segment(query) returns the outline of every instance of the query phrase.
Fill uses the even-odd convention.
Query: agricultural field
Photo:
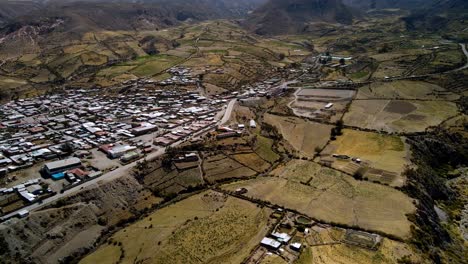
[[[411,199],[401,192],[389,187],[364,181],[355,180],[351,177],[337,173],[333,174],[327,174],[317,173],[308,184],[303,184],[296,181],[285,179],[292,177],[285,174],[281,178],[275,177],[261,177],[256,179],[227,184],[223,188],[232,191],[242,188],[248,189],[246,196],[267,201],[288,208],[296,210],[310,217],[323,221],[337,223],[350,226],[357,226],[363,229],[377,231],[403,238],[408,238],[410,234],[410,223],[406,217],[406,214],[415,212],[415,207]]]
[[[262,136],[257,135],[256,139],[257,139],[254,149],[255,153],[259,156],[264,160],[270,163],[272,163],[278,160],[279,159],[279,155],[275,152],[272,149],[274,142],[273,140]]]
[[[200,185],[204,183],[200,170],[198,166],[184,170],[179,170],[174,167],[168,170],[161,167],[150,173],[144,176],[143,180],[143,184],[149,188],[154,192],[158,192],[162,195],[176,194],[181,191],[185,190],[190,187],[194,187]]]
[[[243,165],[257,172],[261,172],[265,171],[270,167],[270,163],[267,162],[254,152],[250,153],[242,153],[231,155],[230,156],[238,162]]]
[[[395,136],[386,135],[382,134],[345,129],[342,136],[337,137],[337,139],[329,144],[321,153],[321,159],[329,159],[332,154],[347,155],[352,157],[361,159],[364,164],[371,168],[383,170],[396,174],[393,178],[389,179],[387,183],[398,186],[404,185],[404,180],[401,175],[406,165],[409,165],[409,151],[402,138]],[[339,160],[335,160],[331,166],[344,171],[351,161],[347,160],[343,161]]]
[[[220,154],[212,156],[206,158],[203,163],[203,169],[205,173],[205,178],[208,182],[213,183],[217,181],[234,178],[246,178],[254,176],[258,172],[246,166],[247,165],[254,166],[254,164],[249,161],[246,165],[242,164],[234,159],[223,154]]]
[[[261,260],[260,264],[287,264],[288,262],[278,255],[271,253],[267,254],[267,256]]]
[[[407,256],[411,256],[411,260],[415,263],[420,263],[421,259],[406,245],[400,242],[387,239],[384,239],[380,248],[375,251],[344,244],[340,244],[323,246],[308,247],[303,250],[299,258],[296,262],[296,264],[308,264],[312,263],[325,264],[334,264],[338,263],[355,264],[390,264],[397,263],[397,261]]]
[[[271,210],[267,208],[260,208],[249,202],[215,192],[209,191],[191,197],[154,212],[145,218],[119,231],[110,238],[94,252],[79,262],[83,264],[100,263],[131,263],[135,262],[168,263],[226,263],[241,263],[250,253],[268,231]]]
[[[134,61],[130,61],[122,66],[127,66],[138,65],[130,71],[132,73],[139,77],[146,77],[153,76],[159,74],[182,61],[182,59],[178,57],[166,55],[156,55],[152,56],[142,57]]]
[[[358,101],[360,99],[414,99],[437,100],[457,100],[460,96],[449,91],[437,85],[421,81],[395,81],[389,82],[373,83],[367,86],[360,88],[357,97]]]
[[[311,181],[315,177],[320,174],[321,175],[341,175],[341,173],[335,170],[322,166],[317,163],[308,161],[300,160],[292,160],[288,162],[280,165],[276,169],[271,172],[271,175],[286,179],[292,181],[303,183],[307,183]]]
[[[296,150],[307,156],[314,156],[316,147],[322,148],[327,142],[329,138],[332,126],[303,120],[295,117],[286,117],[269,114],[265,114],[264,121],[265,122],[276,127],[283,136],[285,140],[289,142]]]
[[[381,130],[389,132],[423,132],[429,127],[438,125],[449,118],[458,114],[458,109],[456,104],[452,102],[440,101],[382,100],[355,100],[351,105],[350,110],[344,117],[344,121],[346,125],[368,129]]]

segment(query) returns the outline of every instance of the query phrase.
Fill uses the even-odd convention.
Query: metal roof
[[[58,169],[69,166],[82,164],[81,163],[81,160],[75,157],[73,157],[71,158],[48,163],[45,166],[48,170],[52,171],[53,170]]]

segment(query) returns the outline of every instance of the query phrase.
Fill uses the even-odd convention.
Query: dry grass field
[[[437,100],[457,100],[459,96],[437,85],[419,81],[396,81],[392,82],[388,82],[376,83],[360,88],[356,99],[370,99],[374,98],[385,99],[414,99]]]
[[[412,256],[413,263],[423,263],[419,257],[414,255],[414,252],[405,244],[387,239],[384,239],[382,245],[377,251],[369,250],[344,244],[324,246],[308,247],[303,250],[296,264],[309,264],[313,263],[322,264],[389,264],[397,263],[398,260],[405,256]]]
[[[317,163],[308,161],[300,160],[292,160],[288,162],[280,165],[276,169],[271,172],[272,175],[287,179],[288,180],[306,183],[319,174],[325,175],[329,175],[330,173],[341,174],[336,171],[322,166]]]
[[[199,167],[189,169],[185,170],[178,170],[174,168],[168,171],[162,168],[160,168],[149,174],[145,176],[143,180],[144,184],[150,188],[151,190],[159,192],[163,195],[167,195],[173,193],[177,193],[191,186],[196,186],[204,183]]]
[[[302,184],[294,180],[283,179],[293,176],[282,176],[285,178],[271,177],[264,177],[225,185],[223,188],[233,191],[239,188],[245,188],[249,191],[245,195],[293,209],[319,220],[355,226],[370,230],[379,231],[406,239],[410,234],[410,222],[406,219],[406,214],[414,212],[415,208],[411,199],[401,192],[389,187],[363,181],[356,181],[352,177],[339,174],[325,174],[319,173],[313,176],[309,184]]]
[[[275,254],[269,253],[266,257],[261,260],[260,264],[287,264],[288,262],[281,257]]]
[[[322,152],[322,156],[330,156],[333,154],[347,155],[351,157],[356,157],[369,164],[370,167],[389,171],[399,174],[404,170],[405,165],[409,163],[408,156],[408,150],[401,138],[397,136],[392,136],[375,133],[345,129],[342,136],[337,137],[337,140],[331,142]]]
[[[250,153],[244,153],[231,155],[231,157],[241,164],[257,172],[262,172],[266,170],[270,167],[270,164],[254,152]]]
[[[206,174],[205,177],[206,180],[212,183],[221,180],[233,178],[241,178],[250,177],[256,174],[256,171],[222,154],[218,154],[220,155],[211,156],[205,159],[203,163],[203,168]]]
[[[314,156],[316,147],[323,147],[328,141],[332,126],[303,120],[299,118],[291,117],[285,117],[268,114],[266,114],[264,120],[265,122],[277,127],[279,132],[283,135],[284,139],[288,141],[296,150],[307,156]]]
[[[110,238],[108,243],[101,246],[93,253],[83,259],[81,263],[215,263],[240,263],[249,255],[251,250],[257,245],[268,230],[268,220],[272,210],[265,208],[261,209],[254,204],[218,193],[210,191],[186,199],[157,211],[145,218],[119,231]],[[117,262],[119,256],[121,260]]]
[[[344,120],[345,124],[353,126],[371,129],[382,130],[390,132],[420,132],[425,131],[428,127],[438,125],[450,117],[454,116],[459,112],[456,104],[452,102],[442,101],[412,101],[408,100],[404,101],[394,100],[356,100],[351,104],[350,111],[345,115]]]

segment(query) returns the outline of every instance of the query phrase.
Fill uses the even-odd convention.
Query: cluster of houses
[[[161,81],[160,80],[159,85],[165,86],[168,85],[194,85],[199,81],[199,77],[194,77],[192,73],[190,68],[180,66],[178,67],[173,67],[167,70],[166,72],[172,75],[172,77]]]
[[[43,185],[40,178],[35,178],[37,179],[32,179],[20,184],[14,186],[9,188],[0,188],[0,201],[0,205],[6,205],[5,200],[12,197],[12,194],[16,193],[26,201],[31,202],[35,201],[38,196],[46,192],[50,192],[50,189],[45,188],[46,185]]]
[[[168,90],[152,90],[123,95],[105,96],[99,93],[78,90],[68,91],[61,94],[13,101],[0,106],[0,175],[4,176],[9,172],[31,166],[40,160],[51,160],[63,157],[68,154],[66,150],[71,147],[75,150],[88,150],[128,140],[156,132],[168,131],[180,127],[175,131],[170,132],[164,137],[171,142],[208,126],[213,122],[215,115],[227,100],[221,99],[208,100],[196,92],[166,89]],[[110,153],[106,153],[111,158],[116,158],[135,149],[114,146]]]

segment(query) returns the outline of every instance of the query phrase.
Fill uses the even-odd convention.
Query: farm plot
[[[274,177],[264,177],[225,185],[223,188],[232,191],[242,188],[248,189],[246,196],[271,202],[298,211],[311,217],[323,221],[331,222],[353,226],[358,226],[365,229],[383,232],[389,234],[403,238],[407,238],[410,234],[410,223],[406,217],[406,214],[415,212],[415,207],[411,199],[403,193],[392,188],[364,181],[356,181],[352,177],[341,175],[332,175],[316,174],[308,185],[291,180]]]
[[[297,150],[308,156],[313,156],[315,153],[315,148],[325,146],[328,140],[332,126],[303,120],[299,118],[291,117],[285,117],[268,114],[266,114],[264,120],[265,122],[277,127],[278,130],[289,143]]]
[[[322,156],[331,156],[332,154],[347,155],[351,157],[359,158],[364,161],[370,163],[370,167],[389,171],[399,173],[403,171],[404,167],[408,162],[407,157],[408,153],[404,143],[400,137],[384,135],[376,133],[351,130],[345,129],[342,136],[338,137],[336,141],[332,141],[322,153]]]
[[[135,61],[130,63],[130,65],[139,65],[131,71],[131,72],[140,77],[156,75],[173,66],[182,61],[182,59],[178,57],[166,55],[153,55],[155,56],[144,57]]]
[[[267,170],[270,166],[268,162],[264,160],[254,152],[250,153],[244,153],[231,155],[231,157],[241,164],[257,172],[262,172]]]
[[[390,264],[397,263],[398,260],[406,256],[411,256],[411,258],[415,263],[419,263],[420,259],[409,247],[403,243],[387,239],[384,239],[380,248],[375,251],[361,248],[344,244],[331,245],[327,246],[307,247],[301,254],[296,264],[306,264],[310,263],[325,264],[345,263],[348,264]]]
[[[310,118],[314,120],[323,120],[331,122],[337,122],[341,117],[343,112],[345,111],[346,107],[349,103],[349,101],[334,102],[331,109],[326,109],[325,107],[327,103],[317,101],[297,100],[290,105],[295,115],[303,117]]]
[[[458,109],[456,104],[452,102],[442,101],[420,101],[382,100],[356,100],[351,104],[350,111],[345,115],[344,120],[346,125],[370,129],[381,130],[392,132],[421,132],[432,126],[437,126],[447,119],[458,114]]]
[[[298,182],[307,183],[313,179],[317,174],[328,175],[333,174],[337,175],[342,174],[335,170],[323,167],[317,163],[308,161],[300,160],[292,160],[287,163],[279,165],[276,169],[271,172],[272,176],[277,176],[289,180]]]
[[[374,83],[359,89],[357,99],[370,99],[374,98],[383,99],[415,99],[438,100],[457,100],[459,96],[437,85],[420,81],[396,81],[392,82]]]
[[[407,67],[395,61],[386,61],[381,63],[380,63],[376,71],[374,72],[373,77],[378,78],[383,78],[387,76],[402,76],[405,71],[406,71]]]
[[[297,93],[299,100],[310,101],[330,102],[337,101],[342,101],[351,100],[355,93],[355,91],[351,90],[346,90],[324,89],[302,89],[301,91]]]
[[[140,262],[163,263],[240,263],[249,255],[251,251],[261,240],[268,230],[268,223],[271,210],[267,208],[260,208],[250,202],[209,191],[186,199],[162,209],[114,234],[107,243],[82,260],[81,263],[116,263],[115,260],[120,258],[120,263]]]
[[[218,154],[220,155],[211,156],[205,159],[203,163],[203,169],[206,174],[205,179],[210,182],[214,182],[226,179],[237,178],[241,178],[255,176],[256,172],[248,167],[222,154]]]
[[[191,186],[193,187],[204,183],[199,168],[195,167],[190,169],[185,170],[181,170],[173,169],[168,171],[163,168],[159,168],[153,172],[145,176],[143,180],[144,184],[154,191],[161,193],[162,195],[166,195],[179,192],[188,188]]]
[[[257,139],[256,144],[254,149],[255,153],[261,157],[263,159],[271,163],[275,162],[279,159],[279,155],[275,152],[272,149],[274,142],[273,140],[262,136],[257,136]]]

